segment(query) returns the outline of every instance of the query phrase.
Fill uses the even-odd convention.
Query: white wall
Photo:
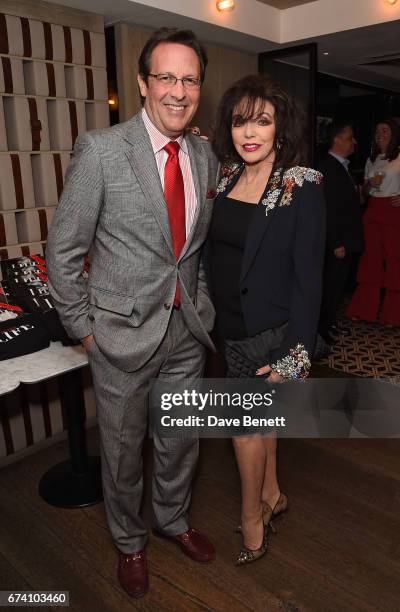
[[[320,0],[282,11],[281,16],[280,43],[285,43],[293,41],[352,29],[400,19],[400,1],[395,5],[390,5],[384,0]]]

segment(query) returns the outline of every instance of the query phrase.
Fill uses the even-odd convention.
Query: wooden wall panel
[[[199,126],[204,133],[210,133],[215,117],[216,110],[220,100],[225,90],[237,80],[245,75],[257,73],[258,69],[258,58],[256,54],[246,53],[212,45],[206,46],[209,57],[209,63],[203,88],[201,102],[197,113],[194,119],[194,124]]]
[[[15,392],[6,395],[5,398],[6,413],[8,418],[8,427],[12,442],[12,451],[14,454],[30,445],[27,443],[28,433],[25,428],[23,413],[22,409],[21,392],[19,388]],[[8,448],[8,455],[10,453]]]
[[[125,121],[138,112],[141,106],[139,92],[137,82],[137,71],[138,61],[141,51],[151,32],[151,31],[144,28],[130,26],[124,23],[120,23],[115,26],[115,41],[119,108],[119,116],[121,122]]]
[[[46,438],[46,434],[44,422],[44,417],[42,405],[42,399],[40,391],[40,385],[33,385],[26,388],[31,420],[33,440],[41,440]]]
[[[204,134],[209,135],[211,132],[215,114],[220,98],[223,92],[222,86],[221,53],[221,49],[215,46],[207,45],[207,53],[209,61],[207,67],[205,80],[202,87],[200,103],[198,110],[193,120],[193,124],[199,127]]]

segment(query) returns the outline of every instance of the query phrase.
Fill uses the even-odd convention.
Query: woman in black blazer
[[[222,341],[229,377],[267,376],[270,383],[305,378],[310,367],[320,309],[321,285],[325,243],[325,206],[322,187],[322,175],[315,170],[298,165],[302,157],[304,141],[300,127],[301,117],[287,93],[277,84],[264,75],[251,75],[237,82],[226,91],[219,106],[213,142],[213,148],[224,169],[217,191],[207,248],[206,267],[217,314],[217,330]],[[272,518],[287,509],[287,497],[280,491],[276,470],[276,436],[251,435],[233,439],[242,485],[242,524],[243,546],[236,563],[240,565],[259,559],[266,551],[268,530]]]

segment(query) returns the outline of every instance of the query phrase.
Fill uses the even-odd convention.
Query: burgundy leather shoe
[[[149,585],[147,563],[145,550],[143,550],[136,553],[130,554],[124,554],[119,551],[118,572],[118,578],[121,585],[126,592],[131,596],[136,598],[141,597],[148,591]]]
[[[190,528],[187,532],[174,536],[167,535],[157,530],[153,529],[153,534],[158,537],[166,538],[176,543],[186,555],[196,562],[209,562],[215,559],[215,550],[213,546],[206,536],[194,529]]]

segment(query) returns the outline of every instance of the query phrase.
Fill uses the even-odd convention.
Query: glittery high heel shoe
[[[267,549],[268,541],[267,536],[268,530],[267,526],[263,523],[263,538],[261,546],[257,550],[250,549],[245,546],[242,547],[236,560],[235,565],[238,566],[244,565],[255,561],[261,558],[266,553]]]
[[[283,513],[287,511],[288,507],[288,499],[285,494],[281,493],[279,498],[274,507],[272,508],[267,502],[263,502],[263,520],[265,525],[269,526],[274,534],[277,533],[276,527],[272,521],[279,517],[282,517]]]
[[[288,500],[287,496],[283,493],[281,493],[273,509],[271,507],[267,502],[262,502],[263,506],[263,521],[265,526],[271,528],[271,530],[274,534],[278,532],[272,520],[280,517],[287,511],[288,507]],[[241,525],[235,529],[235,533],[241,533],[242,531]]]

